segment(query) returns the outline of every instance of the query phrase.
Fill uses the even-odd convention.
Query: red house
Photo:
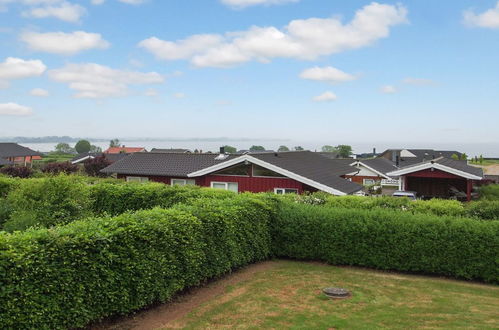
[[[103,169],[103,173],[114,174],[129,181],[143,182],[148,181],[160,182],[171,185],[195,185],[223,189],[238,192],[274,192],[278,194],[322,191],[337,195],[353,194],[362,190],[362,186],[348,180],[343,177],[358,171],[354,168],[341,162],[323,157],[316,153],[305,151],[299,152],[259,153],[239,155],[217,154],[171,153],[135,153]]]
[[[472,189],[475,182],[483,180],[484,177],[482,168],[475,167],[468,165],[466,161],[458,161],[447,158],[441,157],[433,160],[415,164],[387,173],[390,177],[400,177],[400,184],[399,189],[405,191],[413,191],[417,192],[419,196],[430,198],[436,197],[439,198],[447,198],[454,194],[461,192],[469,202],[472,197]]]
[[[32,164],[33,160],[40,160],[42,155],[38,152],[22,146],[16,143],[0,143],[0,156],[3,160],[4,165],[10,164],[25,165]]]

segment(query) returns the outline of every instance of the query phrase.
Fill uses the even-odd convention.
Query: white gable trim
[[[393,179],[387,175],[367,165],[361,161],[358,162],[358,163],[363,166],[377,174],[382,177],[386,179]]]
[[[258,159],[247,154],[228,161],[188,174],[188,177],[197,177],[205,175],[237,164],[246,161],[263,167],[287,177],[308,185],[317,189],[336,195],[340,196],[347,195],[347,193],[341,191],[304,177],[279,167]]]
[[[387,173],[387,175],[392,176],[399,176],[424,170],[433,168],[462,177],[467,179],[476,180],[482,180],[483,177],[478,176],[446,166],[435,162],[428,162],[430,163],[425,163],[394,171]]]
[[[85,157],[78,159],[72,162],[73,165],[89,159],[93,159],[95,157],[91,156],[85,156]]]

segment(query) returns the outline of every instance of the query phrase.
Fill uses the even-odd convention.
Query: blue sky
[[[94,1],[50,0],[0,0],[0,136],[30,136],[61,135],[99,137],[244,137],[323,141],[330,144],[378,141],[410,141],[449,143],[488,143],[499,140],[499,61],[499,2],[486,0],[426,1],[384,1],[380,2],[315,0],[206,0],[202,1],[118,0]]]

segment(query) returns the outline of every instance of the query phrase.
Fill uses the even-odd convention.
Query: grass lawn
[[[262,328],[321,329],[430,328],[455,328],[488,329],[499,329],[499,286],[487,285],[438,278],[388,273],[355,268],[337,267],[322,264],[287,261],[270,262],[272,266],[254,273],[238,282],[228,284],[222,292],[196,305],[188,312],[163,324],[161,328],[213,329],[220,328],[258,329]],[[354,292],[352,298],[344,300],[332,300],[323,296],[321,292],[322,287],[346,287]]]

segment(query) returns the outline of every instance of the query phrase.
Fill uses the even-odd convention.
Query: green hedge
[[[157,209],[142,211],[132,214],[124,214],[114,218],[95,218],[49,229],[31,230],[12,234],[0,233],[0,319],[3,328],[30,329],[58,329],[82,327],[90,322],[110,315],[125,314],[156,302],[165,302],[179,291],[248,263],[268,258],[271,250],[268,224],[272,216],[270,203],[254,197],[239,196],[231,200],[214,200],[189,207],[165,210]]]
[[[499,200],[499,184],[489,184],[491,185],[486,185],[481,187],[480,190],[480,199],[485,200]]]
[[[20,179],[13,178],[2,176],[0,174],[0,198],[6,197],[10,192],[16,188],[20,181]]]
[[[276,221],[273,225],[273,239],[275,256],[311,260],[320,260],[336,265],[354,265],[381,269],[416,272],[441,275],[499,283],[499,221],[478,221],[471,219],[446,217],[381,210],[358,210],[320,207],[291,203],[283,203]]]
[[[182,187],[178,186],[169,186],[162,183],[127,183],[121,184],[103,183],[99,183],[89,187],[90,191],[90,197],[92,201],[92,211],[98,215],[102,214],[117,215],[121,214],[125,212],[152,208],[157,206],[167,208],[179,203],[183,203],[197,198],[206,197],[221,199],[233,197],[235,194],[229,191],[209,189],[192,186],[186,186]]]

